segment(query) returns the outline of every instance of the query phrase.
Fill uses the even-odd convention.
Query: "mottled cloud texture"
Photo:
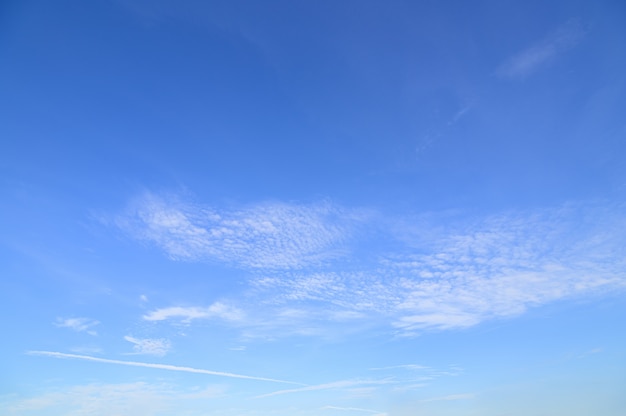
[[[132,209],[118,219],[118,224],[133,237],[152,242],[174,258],[191,261],[215,261],[250,271],[249,290],[237,297],[207,306],[164,306],[143,315],[146,321],[178,320],[187,323],[197,319],[214,318],[233,323],[252,334],[260,330],[281,333],[319,334],[322,323],[371,322],[385,323],[400,335],[413,335],[424,331],[469,327],[490,319],[519,315],[529,308],[558,300],[623,288],[626,284],[626,210],[623,205],[594,203],[568,204],[551,208],[510,212],[470,220],[419,216],[391,218],[383,214],[358,217],[349,213],[374,210],[353,210],[326,203],[317,205],[263,204],[243,210],[231,211],[170,201],[150,194],[134,202]],[[378,231],[354,238],[357,221],[360,227]]]

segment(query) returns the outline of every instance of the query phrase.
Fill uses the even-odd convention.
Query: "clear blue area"
[[[0,293],[1,313],[0,413],[8,415],[376,415],[381,416],[624,415],[626,411],[626,6],[623,1],[309,1],[21,0],[0,4]]]

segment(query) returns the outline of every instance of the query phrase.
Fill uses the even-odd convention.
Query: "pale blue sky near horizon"
[[[626,5],[619,1],[210,1],[132,0],[58,1],[22,0],[0,4],[0,288],[2,341],[0,367],[0,411],[8,415],[328,415],[426,416],[621,415],[626,413]]]

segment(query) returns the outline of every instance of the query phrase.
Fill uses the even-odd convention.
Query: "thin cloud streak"
[[[189,401],[200,400],[204,402],[208,399],[215,399],[224,396],[224,387],[219,385],[195,386],[189,389],[182,389],[166,383],[134,382],[136,383],[112,384],[95,383],[51,389],[29,397],[18,395],[4,407],[6,401],[0,404],[3,410],[8,409],[8,415],[55,414],[71,415],[75,416],[84,415],[130,415],[153,416],[167,414],[172,414],[173,409],[183,409]]]
[[[505,62],[497,69],[496,74],[502,78],[517,79],[523,79],[539,69],[559,54],[573,47],[581,40],[585,33],[583,28],[579,21],[575,20],[571,20],[561,26],[553,33],[540,42],[534,45],[514,56]]]
[[[309,385],[301,388],[281,390],[257,396],[254,398],[264,398],[279,395],[311,391],[335,389],[347,388],[349,387],[367,385],[380,385],[394,383],[390,380],[342,380],[338,381],[316,385]]]
[[[94,384],[74,386],[68,388],[56,389],[25,398],[18,398],[5,407],[0,403],[0,408],[7,410],[9,415],[41,414],[86,415],[107,415],[140,414],[144,416],[151,416],[162,415],[164,410],[186,393],[172,390],[169,386],[162,384],[150,384],[143,382],[115,384]]]
[[[73,330],[77,332],[85,332],[93,336],[97,335],[97,332],[89,328],[99,325],[99,321],[88,318],[57,318],[57,322],[54,323],[55,326],[64,328],[68,328]]]
[[[172,371],[212,375],[223,377],[254,380],[288,384],[299,385],[306,385],[301,383],[269,378],[243,375],[202,369],[164,364],[149,363],[108,359],[100,358],[89,356],[46,351],[28,351],[27,354],[31,355],[44,356],[58,358],[63,358],[76,359],[104,363],[138,367],[151,368]]]

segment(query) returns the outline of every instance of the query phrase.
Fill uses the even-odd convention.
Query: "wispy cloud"
[[[345,209],[328,203],[306,206],[282,204],[261,204],[243,211],[219,211],[148,194],[141,197],[122,222],[135,235],[157,243],[171,256],[181,249],[179,258],[190,260],[213,259],[251,271],[248,289],[244,294],[206,306],[174,306],[152,310],[143,316],[144,320],[190,323],[199,319],[221,319],[239,327],[245,337],[272,337],[292,335],[325,335],[332,331],[342,333],[384,324],[399,336],[413,336],[425,331],[467,328],[492,319],[516,316],[531,308],[557,300],[626,288],[626,205],[606,202],[572,203],[550,208],[498,213],[479,218],[453,217],[451,213],[391,218],[367,209]],[[365,230],[358,241],[345,238],[357,223]],[[347,212],[369,212],[357,220]],[[336,258],[338,245],[342,245],[343,258]]]
[[[143,320],[150,321],[179,320],[185,323],[189,323],[195,319],[202,319],[217,318],[229,321],[238,321],[244,318],[244,313],[239,309],[220,302],[217,302],[207,307],[183,307],[177,306],[158,309],[154,310],[143,316]]]
[[[338,209],[330,204],[300,205],[280,203],[264,203],[241,209],[226,210],[185,202],[175,196],[159,196],[147,192],[135,200],[124,213],[115,219],[115,224],[135,238],[153,243],[162,249],[173,259],[216,261],[229,263],[239,267],[281,269],[298,268],[337,256],[341,253],[341,244],[350,234],[350,223],[358,219],[360,215]]]
[[[602,348],[594,348],[592,349],[587,351],[581,354],[579,354],[575,357],[578,359],[581,359],[586,357],[604,352],[604,349]]]
[[[623,206],[573,205],[558,208],[496,215],[467,224],[439,229],[436,237],[426,240],[420,235],[413,241],[410,236],[402,236],[406,245],[395,252],[380,254],[376,265],[364,270],[289,274],[262,277],[251,282],[259,297],[279,305],[299,304],[299,310],[327,311],[328,320],[339,311],[353,314],[355,321],[376,319],[390,322],[400,335],[414,335],[427,330],[469,327],[491,319],[519,315],[531,307],[542,305],[555,300],[626,287],[626,279],[623,272],[626,268],[626,225]],[[425,235],[433,234],[427,229],[419,229]]]
[[[68,328],[78,332],[85,332],[94,336],[98,334],[95,330],[91,329],[100,323],[99,321],[88,318],[58,318],[54,325],[58,327]]]
[[[545,65],[558,55],[575,46],[583,38],[585,31],[581,23],[577,20],[571,20],[561,26],[546,38],[517,54],[503,63],[496,71],[497,75],[504,78],[517,79],[525,78]]]
[[[306,386],[298,388],[281,390],[257,396],[255,398],[262,398],[286,394],[314,391],[323,390],[327,390],[344,389],[357,386],[367,386],[389,384],[395,382],[391,379],[377,380],[368,380],[358,379],[356,380],[344,380],[327,383]]]
[[[457,376],[463,373],[463,369],[455,365],[451,365],[446,368],[440,369],[426,366],[412,364],[398,365],[370,368],[371,371],[384,372],[398,382],[394,386],[394,391],[401,392],[405,392],[423,388],[438,379],[444,377],[452,377]]]
[[[233,378],[254,380],[289,384],[302,385],[304,384],[294,382],[269,378],[244,375],[239,374],[187,367],[164,364],[149,363],[108,359],[89,356],[46,351],[29,351],[28,354],[58,358],[76,359],[103,363],[139,367],[158,369],[162,370],[182,372],[202,374],[224,377]]]
[[[151,339],[147,338],[145,339],[135,338],[131,336],[125,336],[124,339],[129,342],[133,343],[133,349],[135,354],[143,354],[148,355],[163,356],[167,354],[171,347],[170,341],[166,339]]]
[[[2,404],[3,414],[12,415],[37,414],[92,415],[111,415],[134,414],[150,416],[174,412],[181,409],[191,400],[203,400],[221,397],[224,393],[224,387],[219,385],[201,386],[190,389],[182,389],[163,383],[153,383],[138,382],[119,384],[93,384],[73,386],[45,392],[36,396],[26,397],[12,396],[9,401],[5,396]]]
[[[167,386],[150,384],[139,382],[137,383],[115,384],[95,384],[80,386],[74,386],[66,389],[47,392],[37,396],[26,398],[18,398],[11,401],[5,409],[11,415],[35,414],[46,411],[46,414],[68,414],[76,415],[99,414],[128,414],[157,415],[168,409],[173,393]]]
[[[424,152],[431,147],[437,142],[442,139],[448,134],[450,133],[450,129],[456,124],[472,110],[474,104],[470,103],[464,105],[454,113],[449,116],[446,121],[440,121],[438,126],[430,130],[421,137],[415,149],[416,154],[418,155]]]

